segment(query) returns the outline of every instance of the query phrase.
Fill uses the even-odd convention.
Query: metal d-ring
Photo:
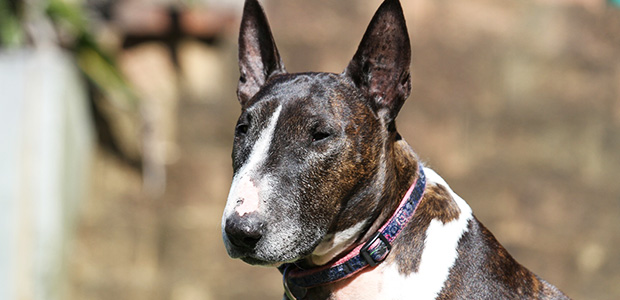
[[[293,300],[302,300],[306,295],[307,289],[302,287],[298,287],[299,291],[303,293],[301,296],[301,298],[297,298],[293,292],[291,290],[288,283],[287,276],[288,271],[291,265],[287,265],[284,270],[283,273],[282,278],[285,295],[286,299]]]

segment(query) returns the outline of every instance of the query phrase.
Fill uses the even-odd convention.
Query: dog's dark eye
[[[238,124],[235,129],[236,135],[244,135],[248,132],[249,126],[250,125],[244,124]]]
[[[330,135],[329,133],[325,132],[317,132],[312,135],[312,142],[317,142],[325,139],[329,137]]]

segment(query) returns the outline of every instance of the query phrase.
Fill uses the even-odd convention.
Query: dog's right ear
[[[286,72],[282,61],[274,41],[267,19],[263,10],[257,0],[246,0],[245,2],[239,37],[239,65],[240,75],[237,92],[238,98],[243,107],[248,100],[254,96],[270,77],[276,74],[281,74]]]

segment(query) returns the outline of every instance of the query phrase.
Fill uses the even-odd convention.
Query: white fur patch
[[[246,163],[241,168],[234,177],[228,197],[222,223],[225,224],[225,219],[235,211],[241,216],[258,210],[260,205],[260,194],[266,193],[269,188],[269,183],[263,181],[259,183],[255,181],[260,179],[254,177],[257,171],[264,163],[267,157],[275,129],[282,107],[278,106],[270,118],[267,126],[260,134],[258,139],[254,145]]]
[[[317,265],[324,265],[349,246],[357,239],[361,229],[366,225],[366,219],[344,230],[325,237],[321,243],[317,246],[312,254],[311,261]]]
[[[448,278],[449,273],[458,256],[457,248],[459,240],[468,229],[468,223],[473,217],[471,209],[463,199],[453,192],[444,180],[435,172],[428,168],[424,169],[427,179],[427,184],[434,184],[443,185],[449,192],[461,211],[459,218],[445,224],[438,220],[432,220],[426,232],[426,237],[418,272],[406,276],[399,273],[397,265],[387,265],[384,271],[385,280],[383,286],[381,299],[436,299]]]

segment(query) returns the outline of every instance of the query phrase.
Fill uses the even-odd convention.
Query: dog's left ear
[[[401,5],[398,0],[385,0],[375,14],[366,31],[355,55],[343,73],[352,79],[355,85],[360,89],[376,112],[387,109],[387,122],[393,121],[410,93],[411,89],[410,68],[411,51],[409,38]]]
[[[245,2],[239,37],[239,67],[240,75],[237,92],[239,100],[242,106],[253,96],[254,96],[272,75],[286,73],[285,69],[272,35],[271,30],[264,12],[257,0],[246,0]]]

